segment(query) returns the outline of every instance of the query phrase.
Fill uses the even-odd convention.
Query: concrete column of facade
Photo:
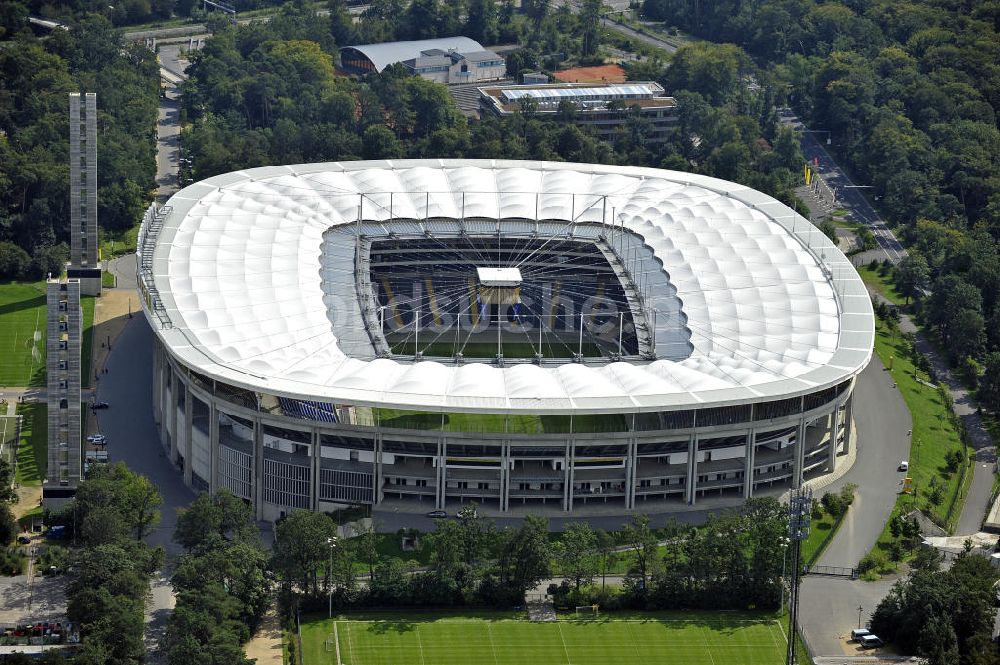
[[[184,407],[184,460],[183,477],[186,485],[191,486],[193,469],[192,459],[193,455],[193,406],[194,396],[185,382],[184,385],[185,402]]]
[[[570,511],[573,509],[574,497],[574,491],[573,487],[574,479],[574,468],[575,448],[572,440],[568,440],[566,446],[564,477],[564,511]]]
[[[507,511],[509,507],[510,477],[510,441],[503,441],[501,451],[501,476],[500,499],[500,511]]]
[[[383,498],[382,477],[382,436],[381,431],[377,431],[375,435],[374,455],[373,492],[373,504],[377,506],[381,504]]]
[[[179,435],[178,424],[178,412],[181,392],[180,385],[180,381],[177,373],[173,371],[172,367],[168,366],[167,371],[171,379],[170,387],[169,412],[167,415],[170,423],[169,432],[169,454],[171,463],[176,464],[178,460],[178,439]]]
[[[321,481],[321,446],[320,433],[317,428],[313,428],[311,432],[311,472],[310,476],[311,482],[311,501],[313,510],[318,510],[319,506]]]
[[[803,480],[805,460],[806,436],[806,420],[804,416],[799,421],[793,460],[793,471],[792,484],[795,489],[801,487]]]
[[[844,434],[844,451],[845,455],[850,452],[851,439],[853,428],[853,392],[846,402],[843,426]]]
[[[263,490],[264,464],[263,465],[264,453],[263,437],[262,426],[259,417],[253,418],[253,441],[254,445],[253,466],[254,470],[253,483],[253,491],[255,511],[257,520],[263,520],[264,495]]]
[[[685,502],[689,505],[694,505],[696,502],[698,439],[695,434],[691,434],[689,438],[688,448],[687,475],[684,494]]]
[[[828,472],[832,473],[836,469],[837,447],[837,442],[840,424],[839,422],[840,416],[840,406],[839,401],[834,407],[830,416],[829,440],[828,453]]]
[[[445,463],[446,445],[445,441],[442,437],[438,442],[438,448],[436,460],[436,475],[435,508],[439,510],[443,510],[445,503]]]
[[[745,458],[743,495],[745,499],[750,499],[753,495],[754,474],[753,473],[755,462],[755,444],[756,430],[752,426],[747,432],[746,439],[746,449]]]
[[[626,465],[625,494],[625,507],[629,510],[634,508],[635,502],[637,479],[637,445],[633,437],[627,446]]]
[[[154,421],[159,427],[162,422],[162,358],[160,345],[154,342],[153,347],[152,381],[153,393],[153,413]]]
[[[209,444],[210,464],[209,485],[210,493],[214,494],[217,490],[219,486],[220,446],[219,435],[219,414],[214,399],[209,403]]]

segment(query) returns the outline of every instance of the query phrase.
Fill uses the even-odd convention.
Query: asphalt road
[[[827,151],[822,143],[829,134],[822,130],[811,130],[801,125],[794,116],[782,117],[783,122],[790,124],[802,130],[801,148],[806,160],[812,163],[814,159],[818,159],[818,170],[822,179],[830,189],[837,206],[848,210],[854,220],[864,224],[870,228],[885,256],[895,263],[899,262],[905,254],[905,249],[891,231],[880,218],[863,193],[865,187],[855,184],[836,163]],[[816,133],[822,134],[818,139]]]
[[[172,568],[171,559],[181,550],[172,540],[178,509],[189,504],[194,497],[193,491],[184,486],[181,474],[168,460],[159,440],[152,414],[152,383],[151,379],[153,336],[143,314],[136,313],[115,342],[107,361],[108,373],[102,376],[98,390],[98,399],[109,402],[110,408],[98,413],[100,430],[108,437],[108,451],[111,462],[123,461],[134,471],[147,476],[158,489],[163,499],[160,522],[147,538],[148,544],[164,546],[169,558],[164,569],[155,573],[146,605],[147,628],[144,636],[149,663],[163,663],[163,655],[157,649],[165,631],[170,612],[174,606],[174,598],[169,581]]]
[[[892,587],[894,580],[884,579],[877,582],[867,582],[842,578],[810,576],[802,579],[800,592],[799,617],[800,630],[813,656],[871,656],[872,652],[863,652],[860,647],[847,641],[851,629],[858,627],[859,605],[861,609],[861,623],[865,625],[869,621],[871,613]]]
[[[904,473],[897,470],[900,461],[908,458],[910,441],[907,435],[912,428],[912,417],[902,397],[878,357],[875,356],[858,381],[854,397],[854,418],[858,433],[859,458],[850,472],[822,491],[837,491],[849,481],[858,485],[855,501],[844,520],[834,540],[816,563],[820,565],[854,567],[873,546],[887,521],[898,494]]]

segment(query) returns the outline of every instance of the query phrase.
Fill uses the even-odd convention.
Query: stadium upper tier
[[[459,160],[404,160],[267,167],[219,175],[194,184],[175,194],[157,217],[148,217],[140,234],[140,280],[145,287],[147,315],[168,351],[191,369],[228,384],[273,395],[341,404],[385,406],[419,411],[541,413],[664,411],[786,398],[816,392],[856,375],[870,361],[874,332],[872,306],[863,284],[846,257],[813,225],[773,198],[741,185],[692,174],[643,168],[538,162]],[[610,265],[619,262],[657,339],[683,327],[692,347],[684,355],[553,363],[453,362],[378,356],[371,330],[373,295],[366,290],[371,242],[491,236],[530,240],[535,257],[547,239],[606,242]],[[469,265],[471,280],[479,267],[505,268],[518,265]],[[514,263],[512,251],[505,250],[504,263]]]

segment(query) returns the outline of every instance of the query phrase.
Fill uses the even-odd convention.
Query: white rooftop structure
[[[593,86],[550,85],[533,87],[521,86],[504,88],[499,95],[505,104],[528,98],[541,102],[557,102],[564,99],[571,101],[600,101],[650,99],[654,97],[664,95],[664,89],[658,83],[652,82],[629,83]]]
[[[162,343],[191,369],[229,384],[264,393],[344,404],[455,412],[557,413],[662,411],[796,397],[839,384],[860,372],[870,360],[875,335],[869,294],[849,261],[817,228],[783,204],[746,186],[692,174],[634,167],[484,160],[401,160],[274,166],[223,174],[186,187],[171,198],[153,233],[145,222],[140,238],[145,285],[156,293],[145,304],[148,317]],[[498,219],[513,220],[528,234],[543,223],[583,237],[617,225],[641,240],[659,280],[673,284],[693,349],[683,359],[500,367],[477,361],[459,365],[376,357],[363,328],[354,266],[357,235],[387,235],[404,227],[426,235],[484,227],[483,235],[496,232]]]
[[[425,51],[438,49],[445,52],[452,51],[460,53],[477,53],[486,50],[480,43],[470,38],[461,36],[409,41],[401,41],[343,47],[340,51],[354,50],[364,55],[373,65],[375,71],[380,72],[390,65],[418,57]]]
[[[477,267],[477,276],[479,281],[483,286],[496,287],[514,287],[519,286],[522,282],[522,276],[520,270],[515,267],[496,268],[484,267]]]

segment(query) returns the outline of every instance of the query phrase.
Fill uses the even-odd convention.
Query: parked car
[[[901,471],[908,471],[908,462],[907,460],[903,460],[899,463],[898,470]]]
[[[21,544],[30,544],[31,540],[32,539],[28,536],[24,535],[21,535],[17,537],[17,542]]]
[[[877,648],[883,646],[884,642],[877,636],[873,634],[869,634],[861,637],[860,641],[861,647],[865,649]]]
[[[87,437],[86,440],[89,443],[97,445],[101,445],[106,443],[106,436],[102,434],[95,434]]]
[[[866,628],[851,629],[851,636],[850,641],[855,642],[859,642],[861,638],[870,634],[870,631]]]
[[[427,513],[426,516],[430,518],[446,518],[448,515],[446,511],[442,510],[435,510]]]
[[[110,405],[106,402],[95,402],[91,404],[91,409],[94,410],[108,409]]]

